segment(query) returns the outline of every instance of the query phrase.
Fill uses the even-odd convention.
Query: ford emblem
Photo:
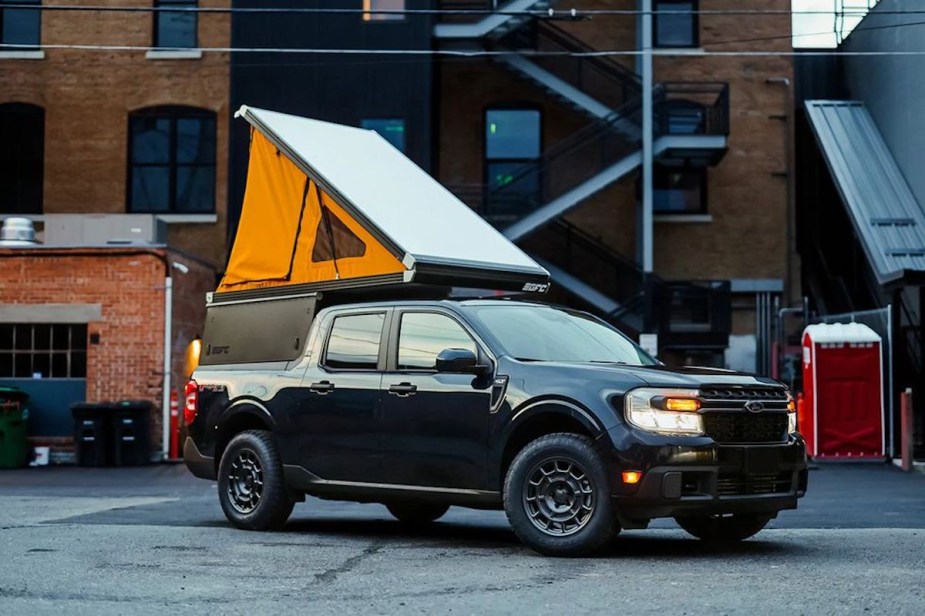
[[[758,413],[764,410],[764,404],[760,401],[752,400],[745,403],[745,409],[752,413]]]

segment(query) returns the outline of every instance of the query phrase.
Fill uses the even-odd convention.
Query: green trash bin
[[[0,387],[0,469],[20,468],[26,465],[28,454],[27,429],[28,410],[26,405],[29,395],[15,388],[7,387]]]

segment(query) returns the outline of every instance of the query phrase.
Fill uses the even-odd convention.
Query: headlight
[[[641,388],[629,392],[625,398],[625,415],[628,422],[639,429],[660,434],[687,435],[704,435],[702,419],[698,411],[702,405],[697,398],[698,391],[690,389],[667,389]]]
[[[792,395],[788,392],[787,396],[788,420],[788,434],[791,435],[797,433],[797,420],[796,403],[794,400]]]

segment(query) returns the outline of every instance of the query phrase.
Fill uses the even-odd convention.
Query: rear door
[[[384,354],[383,343],[391,309],[371,309],[364,311],[335,313],[326,323],[319,361],[308,368],[301,384],[298,411],[292,415],[299,434],[301,464],[314,475],[327,480],[373,482],[378,480],[379,456],[379,438],[377,422]]]
[[[445,348],[466,348],[475,352],[486,363],[489,359],[468,329],[451,312],[414,309],[394,313],[390,336],[388,367],[382,382],[382,470],[385,483],[420,486],[473,489],[481,488],[485,481],[492,377],[488,375],[437,373],[435,369],[436,356]]]

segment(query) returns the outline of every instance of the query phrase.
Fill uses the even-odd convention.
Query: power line
[[[443,16],[477,16],[481,15],[524,16],[564,18],[579,18],[597,16],[684,15],[780,16],[785,15],[836,15],[835,11],[819,10],[794,11],[785,9],[693,9],[689,10],[671,9],[652,10],[648,12],[635,9],[572,9],[512,10],[486,8],[482,9],[397,9],[329,8],[305,7],[210,7],[75,5],[18,4],[3,3],[3,9],[41,11],[57,11],[78,12],[82,11],[154,13],[161,12],[179,13],[258,14],[330,14],[424,16],[432,15]],[[925,10],[878,10],[877,15],[908,15],[925,14]],[[853,9],[836,13],[848,17],[864,17],[869,11],[865,9]]]
[[[442,56],[470,58],[514,56],[539,57],[565,57],[574,58],[597,57],[638,56],[645,52],[638,50],[604,50],[588,52],[549,52],[525,50],[521,51],[459,50],[433,49],[338,49],[316,48],[246,48],[224,47],[178,48],[122,45],[85,45],[57,44],[36,46],[32,45],[0,44],[0,49],[16,51],[71,50],[94,51],[118,51],[141,52],[155,51],[174,52],[249,53],[262,53],[336,55]],[[763,51],[758,50],[716,51],[697,50],[691,52],[675,49],[653,50],[654,56],[737,57],[792,57],[815,56],[854,56],[858,57],[895,56],[925,56],[925,50],[911,51],[904,50],[888,51],[841,51],[837,50]]]

